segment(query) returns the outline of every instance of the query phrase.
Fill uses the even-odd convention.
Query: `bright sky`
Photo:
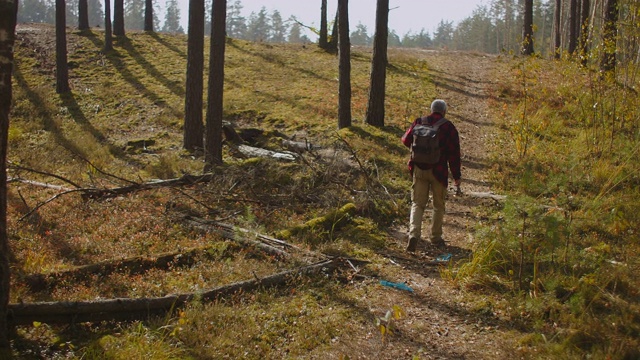
[[[489,0],[390,0],[389,24],[389,28],[397,33],[401,37],[408,32],[418,33],[423,28],[432,34],[441,20],[457,22],[470,16],[479,4],[487,4]],[[258,13],[263,6],[269,15],[275,10],[279,11],[285,21],[292,15],[306,25],[319,28],[321,0],[240,0],[243,7],[243,16],[247,19],[252,12]],[[349,0],[350,27],[352,32],[360,22],[366,26],[369,34],[373,35],[375,28],[375,20],[376,0]],[[187,31],[188,13],[188,0],[178,0],[181,7],[181,20],[183,28]],[[328,0],[328,17],[331,21],[335,15],[337,4],[337,0]],[[227,0],[228,5],[232,4],[235,0]]]

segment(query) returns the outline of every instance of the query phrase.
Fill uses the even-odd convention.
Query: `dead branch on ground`
[[[38,170],[11,163],[7,167],[8,169],[25,171],[42,175],[55,178],[69,184],[75,188],[81,188],[81,186],[70,180],[59,175]],[[25,182],[28,180],[23,180],[20,178],[16,178],[15,181],[20,181]],[[38,184],[42,186],[44,184],[35,182],[32,184]],[[46,184],[47,187],[54,186],[52,185]]]
[[[143,298],[137,299],[125,298],[91,301],[32,303],[9,304],[7,320],[13,326],[31,324],[35,321],[49,323],[71,323],[146,319],[154,315],[161,315],[194,301],[208,302],[259,289],[283,286],[301,276],[308,276],[319,273],[333,271],[340,266],[344,266],[342,259],[336,258],[278,273],[270,276],[234,283],[198,293],[188,293],[152,298]]]
[[[321,256],[315,253],[312,254],[306,250],[282,240],[265,235],[246,229],[227,224],[217,221],[204,219],[185,214],[176,214],[176,218],[194,229],[198,229],[202,231],[216,233],[224,238],[238,242],[246,246],[254,246],[269,254],[285,259],[292,255],[286,250],[292,250],[316,257],[316,258]]]
[[[143,183],[133,183],[132,185],[116,188],[99,189],[95,188],[83,189],[82,198],[85,200],[107,198],[119,196],[138,191],[168,187],[184,186],[193,185],[197,183],[209,182],[212,181],[214,174],[208,173],[209,174],[195,175],[186,174],[179,178],[164,180],[151,181]]]

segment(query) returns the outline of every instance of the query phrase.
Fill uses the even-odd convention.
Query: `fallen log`
[[[8,177],[7,180],[8,183],[12,183],[17,182],[39,187],[47,188],[56,190],[61,191],[69,192],[75,190],[73,189],[69,189],[69,188],[58,185],[30,180],[25,179],[21,178],[12,177]]]
[[[31,324],[35,322],[52,323],[74,323],[87,322],[137,320],[145,319],[151,316],[160,315],[173,310],[194,301],[212,301],[222,299],[226,297],[263,288],[268,288],[286,285],[290,281],[301,275],[305,276],[334,270],[343,263],[342,259],[331,259],[264,277],[235,283],[197,293],[191,293],[168,295],[163,297],[135,299],[123,298],[89,301],[26,303],[9,304],[7,314],[8,323],[14,326]]]
[[[226,239],[235,241],[246,246],[254,246],[269,254],[273,255],[280,258],[287,258],[291,255],[284,249],[294,249],[300,251],[305,251],[300,248],[287,242],[252,231],[212,220],[203,219],[186,214],[176,214],[177,218],[185,223],[191,228],[218,234]],[[255,237],[258,240],[253,240],[245,236]]]
[[[478,198],[488,198],[498,202],[506,200],[507,196],[505,195],[497,195],[492,193],[486,192],[464,192],[463,194],[473,197]]]
[[[289,161],[297,161],[297,155],[293,153],[287,152],[277,152],[261,148],[254,147],[246,145],[238,145],[237,149],[245,156],[250,157],[273,158],[275,159]]]
[[[212,181],[214,174],[208,173],[210,174],[198,175],[194,175],[186,174],[179,178],[164,180],[151,181],[143,183],[137,183],[122,187],[101,189],[93,188],[82,189],[82,195],[83,200],[115,197],[137,191],[166,187],[183,186]]]
[[[295,141],[284,139],[282,141],[282,146],[291,151],[300,152],[310,151],[318,148],[318,147],[307,141],[302,142],[300,141]]]
[[[24,282],[32,291],[40,291],[53,288],[61,282],[91,280],[93,275],[103,276],[107,276],[113,273],[125,273],[131,275],[141,274],[151,269],[158,269],[165,270],[174,267],[183,267],[192,265],[197,261],[200,256],[210,256],[211,252],[216,247],[212,246],[204,246],[206,247],[194,248],[186,251],[160,254],[155,256],[148,257],[140,256],[123,259],[105,261],[84,266],[80,266],[67,270],[48,273],[32,274],[21,277],[17,277],[18,281]],[[224,256],[234,248],[227,248],[220,256]]]

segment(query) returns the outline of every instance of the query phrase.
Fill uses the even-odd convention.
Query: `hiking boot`
[[[440,237],[436,238],[434,238],[430,241],[433,246],[441,248],[446,246],[445,240]]]
[[[410,237],[412,238],[409,238],[408,244],[406,248],[406,251],[411,252],[415,252],[418,243],[418,239],[414,237]]]

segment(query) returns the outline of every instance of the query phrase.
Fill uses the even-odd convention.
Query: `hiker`
[[[448,184],[448,175],[450,167],[455,186],[459,189],[461,178],[461,167],[459,135],[455,126],[445,118],[447,110],[447,105],[445,101],[438,99],[432,102],[430,115],[416,119],[402,137],[403,144],[411,149],[411,159],[408,164],[410,173],[413,180],[411,196],[412,203],[411,208],[408,244],[406,250],[414,253],[421,236],[423,214],[431,192],[433,208],[430,239],[431,244],[440,247],[445,246],[442,229],[445,210],[445,201]],[[426,129],[427,134],[438,141],[433,141],[432,150],[425,150],[429,141],[422,136]]]

